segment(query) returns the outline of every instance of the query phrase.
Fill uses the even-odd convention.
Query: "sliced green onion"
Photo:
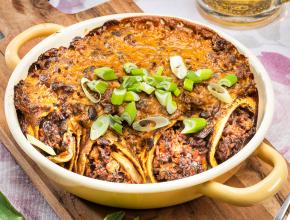
[[[177,109],[177,105],[175,101],[173,101],[171,93],[169,93],[166,101],[166,109],[169,114],[173,114]]]
[[[109,115],[112,122],[112,123],[116,123],[114,122],[121,124],[122,124],[122,120],[123,120],[120,116],[116,115]]]
[[[237,77],[237,76],[233,74],[228,74],[230,75],[225,76],[223,79],[219,80],[218,84],[222,86],[230,87],[237,83],[238,78]]]
[[[121,116],[123,120],[127,121],[128,124],[131,125],[135,119],[137,112],[137,111],[136,107],[135,102],[132,102],[128,104],[124,110],[124,111]]]
[[[137,69],[138,68],[136,64],[132,63],[125,63],[123,66],[124,69],[127,74],[130,74],[133,69]]]
[[[185,90],[192,91],[193,89],[194,81],[193,81],[190,79],[186,78],[184,81],[184,83],[183,87]]]
[[[109,80],[113,80],[117,79],[117,77],[113,69],[112,69],[108,67],[100,67],[102,68],[95,69],[94,72],[96,75],[104,80],[108,81]]]
[[[122,134],[122,132],[123,126],[121,124],[117,123],[113,123],[113,124],[109,126],[115,131],[120,134]]]
[[[163,91],[163,90],[158,89],[155,91],[155,95],[157,99],[162,106],[166,106],[168,95],[169,97],[170,92]]]
[[[108,83],[104,81],[100,80],[94,80],[89,82],[88,81],[87,86],[88,86],[90,90],[97,92],[101,93],[99,94],[104,94],[108,86]]]
[[[98,99],[92,94],[90,92],[87,88],[87,83],[91,82],[90,81],[90,80],[86,78],[82,78],[81,81],[81,86],[83,90],[83,91],[88,99],[92,102],[94,103],[98,103],[101,99],[101,94],[97,91],[96,91],[98,95],[99,98]]]
[[[123,88],[127,88],[138,82],[144,81],[143,80],[142,76],[124,76],[123,79],[122,86]]]
[[[178,88],[176,88],[173,92],[173,93],[175,96],[179,96],[181,94],[181,90]]]
[[[117,132],[117,133],[122,134],[122,128],[123,128],[122,124],[122,120],[123,120],[120,116],[116,115],[109,115],[110,121],[110,127]]]
[[[200,131],[206,126],[207,122],[204,118],[187,118],[183,120],[184,128],[181,132],[183,134],[185,134],[196,133]]]
[[[190,70],[191,71],[188,71],[186,78],[191,80],[195,83],[200,83],[202,80],[201,81],[200,77],[197,76],[195,72]]]
[[[211,78],[213,74],[213,71],[210,69],[200,69],[195,72],[195,73],[202,81],[207,80]]]
[[[26,136],[28,141],[33,145],[37,147],[45,152],[50,155],[55,156],[56,154],[53,148],[40,141],[31,135],[27,134]]]
[[[159,83],[163,81],[172,81],[172,77],[164,76],[154,75],[152,76],[156,82],[157,83]]]
[[[173,114],[177,109],[177,105],[175,101],[173,101],[172,96],[170,92],[163,91],[163,90],[158,89],[155,91],[155,95],[157,99],[161,105],[166,107],[166,109],[169,114]]]
[[[161,76],[164,70],[164,67],[163,66],[159,66],[157,69],[156,74],[157,76]]]
[[[170,124],[170,121],[166,118],[162,116],[153,116],[151,117],[150,117],[137,121],[133,123],[133,129],[134,129],[138,131],[144,132],[148,132],[162,127],[166,126]]]
[[[170,66],[172,71],[176,76],[177,78],[182,79],[187,75],[187,69],[185,65],[181,56],[171,56],[170,59]]]
[[[125,99],[123,100],[128,102],[129,100],[129,102],[134,101],[139,101],[140,99],[139,95],[136,93],[132,91],[128,91],[128,93],[127,91],[124,98]]]
[[[140,92],[142,91],[142,86],[141,82],[138,82],[136,83],[126,89],[129,91],[138,92]]]
[[[152,76],[146,76],[148,75],[144,76],[143,77],[144,82],[148,83],[150,85],[155,87],[157,84],[157,83],[154,77]]]
[[[191,80],[195,83],[199,83],[205,80],[207,80],[211,78],[213,74],[213,71],[210,69],[200,69],[195,72],[193,71],[188,71],[187,74],[186,78],[190,79]]]
[[[138,75],[145,76],[143,75],[148,75],[148,71],[146,69],[142,68],[135,68],[137,69],[132,69],[131,72],[131,74],[135,76]]]
[[[232,98],[227,90],[228,89],[226,89],[220,85],[215,83],[211,83],[208,85],[208,89],[211,94],[220,100],[226,103],[230,103],[232,102]]]
[[[91,140],[95,140],[99,138],[100,136],[104,135],[108,128],[110,123],[110,119],[108,115],[102,115],[96,119],[93,123],[90,130],[90,138]]]
[[[123,103],[126,92],[126,89],[119,89],[115,88],[113,91],[111,98],[111,103],[114,105],[121,105]]]
[[[176,90],[177,89],[177,85],[175,83],[167,81],[163,81],[161,82],[158,84],[157,84],[156,88],[158,89],[162,89],[166,91],[172,92]]]
[[[142,82],[141,85],[141,90],[146,93],[150,95],[155,89],[155,88],[148,84],[144,82]]]

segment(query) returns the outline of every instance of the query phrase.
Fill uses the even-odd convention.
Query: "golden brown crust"
[[[169,57],[175,55],[179,55],[183,58],[188,69],[195,71],[202,68],[211,68],[215,74],[210,80],[197,84],[191,92],[181,90],[182,94],[174,99],[178,105],[178,109],[173,115],[169,115],[164,107],[160,105],[154,95],[139,93],[141,100],[136,103],[138,112],[136,120],[154,115],[161,115],[173,120],[194,115],[207,118],[209,126],[213,124],[213,119],[224,104],[210,94],[207,88],[208,82],[216,82],[227,74],[236,74],[239,79],[236,85],[228,89],[233,98],[244,96],[252,96],[256,95],[255,83],[246,57],[239,52],[232,43],[227,41],[208,28],[179,19],[168,17],[143,16],[125,18],[120,21],[112,20],[99,27],[92,30],[83,38],[77,37],[70,43],[69,47],[52,48],[44,53],[33,63],[29,69],[27,78],[15,86],[15,106],[21,113],[20,122],[24,133],[31,133],[31,128],[38,139],[55,148],[58,154],[63,152],[67,149],[62,144],[61,136],[68,130],[75,136],[80,137],[80,143],[76,151],[81,153],[74,157],[79,159],[71,169],[95,178],[104,179],[121,182],[133,182],[126,174],[113,174],[106,171],[106,162],[117,163],[102,148],[115,149],[114,145],[103,140],[89,145],[89,130],[95,118],[103,114],[118,114],[122,113],[126,104],[115,106],[111,104],[110,100],[113,89],[119,87],[121,82],[121,77],[125,75],[122,65],[127,62],[132,62],[152,73],[156,71],[158,66],[164,66],[163,74],[173,77],[174,82],[182,89],[183,81],[175,77],[170,70]],[[81,77],[85,77],[92,80],[97,77],[93,74],[94,69],[105,66],[111,67],[120,79],[109,82],[109,86],[98,105],[93,103],[85,96],[80,84]],[[141,160],[149,149],[145,142],[149,140],[149,135],[143,135],[126,126],[123,133],[127,135],[125,143],[130,150],[132,156]],[[102,155],[102,162],[94,162],[94,155]],[[210,134],[210,127],[207,127],[208,132],[203,137],[206,143]],[[192,149],[196,152],[195,145]]]

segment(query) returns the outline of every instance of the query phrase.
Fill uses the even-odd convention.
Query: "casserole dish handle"
[[[256,155],[265,162],[273,166],[273,170],[269,174],[269,175],[259,182],[254,185],[244,188],[239,188],[230,186],[214,181],[209,181],[198,186],[198,189],[203,195],[229,203],[236,205],[243,206],[247,206],[255,204],[260,202],[270,197],[280,190],[282,185],[287,179],[288,172],[286,163],[283,157],[274,149],[270,146],[263,142],[256,151]]]
[[[36,25],[29,28],[18,35],[9,43],[6,49],[5,54],[5,60],[8,67],[13,70],[20,61],[20,58],[18,54],[19,51],[22,46],[29,41],[35,38],[47,36],[52,34],[58,31],[64,27],[62,26],[57,24],[49,23],[45,23],[37,25]]]

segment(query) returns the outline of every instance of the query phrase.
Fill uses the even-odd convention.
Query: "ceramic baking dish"
[[[84,36],[88,31],[104,24],[104,22],[114,19],[119,20],[123,18],[134,16],[159,16],[150,14],[133,14],[118,14],[95,18],[66,27],[50,23],[37,25],[30,28],[20,34],[13,39],[8,46],[5,55],[6,63],[13,71],[7,86],[5,97],[5,112],[7,123],[12,134],[19,145],[23,150],[41,169],[48,177],[66,190],[80,197],[100,204],[117,207],[132,208],[155,208],[173,205],[185,202],[196,198],[203,195],[241,206],[250,205],[262,201],[276,193],[287,178],[287,166],[285,161],[281,155],[275,150],[263,142],[266,133],[271,124],[272,117],[273,113],[274,99],[271,81],[266,71],[258,59],[242,44],[230,36],[213,28],[195,21],[183,19],[188,22],[204,26],[213,30],[237,47],[239,51],[247,57],[254,75],[259,95],[259,106],[257,130],[256,134],[242,150],[232,157],[218,166],[196,175],[173,181],[159,183],[137,184],[127,184],[110,182],[94,179],[76,174],[61,167],[47,159],[30,144],[25,137],[20,128],[14,104],[14,86],[22,79],[26,77],[28,70],[32,63],[36,61],[39,55],[52,48],[56,48],[62,46],[68,46],[74,37],[79,36]],[[236,173],[240,164],[253,154],[255,154],[264,161],[273,166],[271,173],[261,181],[252,186],[245,188],[235,188],[222,183]],[[39,43],[20,60],[18,53],[21,46],[31,39],[51,35]]]

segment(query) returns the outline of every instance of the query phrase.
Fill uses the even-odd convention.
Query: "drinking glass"
[[[260,24],[264,24],[273,20],[280,14],[282,4],[290,0],[197,0],[197,3],[201,12],[201,14],[210,19],[220,23],[234,25],[245,25]]]

